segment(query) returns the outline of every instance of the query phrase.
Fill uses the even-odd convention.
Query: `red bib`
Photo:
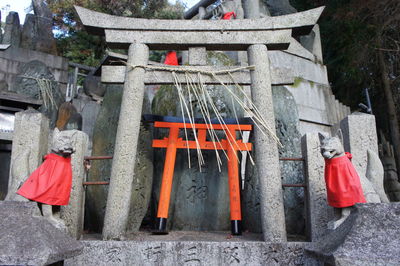
[[[222,20],[229,20],[233,17],[236,18],[236,16],[235,12],[228,12],[224,14],[222,18]]]
[[[45,156],[45,161],[34,171],[17,192],[20,195],[28,199],[50,205],[68,205],[72,182],[71,157],[66,158],[52,153]]]
[[[331,159],[325,159],[325,178],[327,193],[328,204],[333,207],[340,208],[352,206],[358,203],[364,203],[366,202],[365,198],[363,194],[362,188],[359,177],[355,169],[350,160],[353,156],[349,153],[346,153],[346,155],[339,157]]]

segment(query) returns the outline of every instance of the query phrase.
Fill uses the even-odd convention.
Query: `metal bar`
[[[112,156],[86,156],[85,155],[84,160],[100,160],[111,159],[114,157]]]
[[[282,184],[282,187],[302,187],[306,188],[307,187],[306,184]]]
[[[109,185],[109,182],[107,181],[92,181],[88,182],[83,182],[84,187],[85,186],[90,185]]]
[[[279,158],[279,160],[284,161],[304,161],[304,158],[294,158],[286,157],[283,157]]]

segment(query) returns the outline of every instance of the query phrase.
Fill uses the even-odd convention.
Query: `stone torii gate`
[[[308,34],[316,23],[324,8],[322,7],[289,15],[256,19],[223,21],[195,20],[152,20],[112,16],[75,6],[77,12],[83,24],[90,33],[104,35],[109,46],[113,48],[128,49],[128,65],[143,66],[148,65],[149,49],[160,50],[189,50],[189,64],[200,70],[219,70],[205,64],[205,50],[232,51],[247,51],[249,64],[254,66],[254,70],[231,73],[239,85],[250,85],[253,102],[267,122],[270,128],[275,129],[274,111],[272,102],[271,85],[293,84],[293,78],[289,77],[287,70],[270,70],[267,50],[284,50],[288,48],[291,37]],[[173,77],[164,71],[147,69],[140,67],[131,68],[124,66],[103,66],[102,71],[102,82],[124,83],[124,88],[115,146],[103,232],[103,239],[118,239],[126,232],[134,172],[136,152],[138,140],[144,91],[144,86],[150,84],[173,84]],[[255,127],[254,134],[254,149],[256,166],[260,180],[260,189],[262,228],[265,241],[278,242],[286,242],[286,234],[279,160],[277,144],[271,137],[266,137]],[[232,78],[228,75],[218,77],[226,84],[232,84]],[[204,76],[203,84],[216,84],[213,80]]]

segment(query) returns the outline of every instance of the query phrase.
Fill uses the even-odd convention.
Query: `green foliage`
[[[142,18],[175,19],[181,18],[184,10],[184,5],[179,1],[174,5],[170,4],[167,0],[77,0],[48,0],[47,2],[53,13],[54,27],[59,53],[63,56],[67,57],[70,61],[91,66],[97,66],[104,55],[107,47],[104,38],[97,36],[89,35],[83,28],[74,10],[73,6],[77,5],[100,12],[107,13],[112,15]],[[152,52],[150,60],[159,61],[162,54],[161,52]]]

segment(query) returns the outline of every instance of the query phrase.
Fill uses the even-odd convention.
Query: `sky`
[[[0,0],[1,20],[4,22],[9,11],[14,11],[18,12],[20,20],[20,23],[23,24],[25,19],[25,11],[29,9],[31,1],[32,0]],[[184,0],[181,2],[185,3],[188,8],[192,7],[195,4],[200,0]],[[175,3],[176,0],[168,0],[172,3]]]

